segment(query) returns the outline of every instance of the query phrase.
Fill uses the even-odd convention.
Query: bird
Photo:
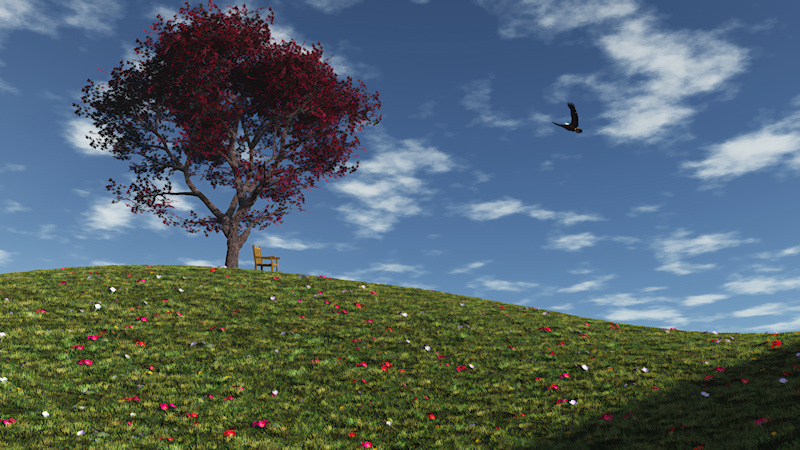
[[[575,107],[573,103],[568,103],[568,107],[570,108],[571,114],[571,123],[560,124],[555,122],[552,123],[559,126],[569,131],[573,131],[577,133],[581,133],[584,131],[577,127],[579,122],[578,117]]]

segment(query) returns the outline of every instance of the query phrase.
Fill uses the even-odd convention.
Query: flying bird
[[[568,103],[568,107],[570,108],[571,114],[571,123],[560,124],[553,121],[554,124],[564,128],[569,131],[573,131],[577,133],[581,133],[584,131],[577,127],[579,122],[578,117],[575,107],[573,103]]]

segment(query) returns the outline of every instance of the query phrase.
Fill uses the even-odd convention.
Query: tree
[[[294,41],[271,44],[269,26],[257,17],[247,17],[246,5],[240,16],[238,7],[233,8],[236,14],[208,13],[200,7],[189,12],[189,2],[180,11],[194,18],[190,23],[180,23],[176,31],[172,21],[151,24],[152,30],[164,26],[155,44],[148,36],[144,53],[149,58],[152,46],[155,56],[142,63],[141,70],[115,68],[105,93],[95,92],[90,105],[96,110],[89,115],[104,138],[101,145],[112,150],[116,159],[129,160],[132,153],[141,155],[146,162],[130,165],[140,184],[132,183],[126,194],[135,191],[131,212],[137,213],[146,205],[168,224],[168,205],[166,195],[188,195],[198,197],[214,215],[200,220],[183,220],[182,226],[195,233],[194,225],[205,226],[205,233],[221,230],[227,239],[226,267],[238,268],[238,255],[253,226],[265,222],[281,222],[287,201],[298,206],[305,201],[300,189],[310,189],[321,176],[341,177],[358,169],[358,161],[351,168],[344,164],[359,141],[346,142],[346,138],[380,106],[377,90],[373,97],[376,103],[368,104],[362,81],[358,89],[351,86],[352,78],[339,82],[331,66],[321,60],[322,48],[303,53]],[[203,161],[209,164],[204,177],[216,189],[217,184],[231,185],[236,191],[227,210],[221,212],[191,181],[194,165],[202,166]],[[173,192],[169,178],[177,170],[181,171],[190,192]],[[168,119],[182,128],[181,137],[168,142],[163,132],[174,130],[162,124],[162,119]],[[258,198],[269,199],[277,208],[267,214],[268,206],[256,214],[248,212]],[[150,177],[161,180],[165,170],[170,170],[163,191],[150,183]],[[268,159],[256,147],[263,139],[272,156]],[[244,143],[249,151],[249,161],[241,156]],[[90,79],[82,91],[88,94],[94,84]],[[158,138],[154,146],[146,136],[146,131]],[[115,190],[118,202],[123,198],[120,185]],[[231,170],[223,176],[222,169],[226,162]],[[95,149],[99,142],[86,135]],[[239,123],[245,134],[237,139]],[[337,129],[343,119],[347,131]],[[110,178],[107,191],[117,184]],[[269,23],[275,20],[270,7]],[[240,225],[248,227],[239,235]],[[79,116],[82,109],[73,103]]]

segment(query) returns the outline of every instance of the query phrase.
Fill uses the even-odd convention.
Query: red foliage
[[[357,169],[344,164],[359,142],[357,137],[350,143],[345,139],[363,122],[379,124],[382,115],[373,122],[368,122],[368,114],[380,108],[377,91],[373,97],[375,104],[368,104],[363,81],[358,89],[351,86],[352,78],[339,82],[330,65],[321,60],[322,47],[303,53],[295,41],[271,44],[269,26],[257,16],[249,17],[236,6],[226,16],[209,0],[209,5],[219,11],[209,15],[201,6],[189,12],[189,3],[179,11],[193,18],[192,22],[176,24],[172,21],[151,24],[152,30],[163,27],[156,44],[149,38],[135,50],[138,55],[142,47],[147,57],[140,70],[113,68],[108,91],[95,91],[90,104],[96,111],[89,114],[103,137],[102,147],[111,147],[116,159],[129,160],[132,152],[145,158],[144,164],[130,164],[141,185],[132,183],[126,194],[135,191],[133,214],[146,205],[162,218],[171,213],[165,195],[190,195],[199,198],[214,215],[200,220],[184,220],[182,224],[191,233],[198,232],[188,225],[204,225],[206,238],[209,231],[222,231],[228,239],[227,267],[238,267],[238,253],[254,225],[267,221],[281,223],[286,202],[299,205],[305,201],[300,189],[309,189],[322,176],[340,177]],[[224,214],[192,183],[193,165],[209,164],[204,177],[215,189],[217,184],[230,185],[237,191]],[[191,192],[172,192],[168,177],[163,192],[150,183],[149,176],[161,180],[165,170],[182,172]],[[256,214],[248,212],[258,198],[268,199],[279,208],[267,214],[268,207]],[[163,133],[175,131],[162,124],[162,119],[168,119],[182,129],[180,138],[168,141]],[[263,148],[272,150],[269,160],[256,147],[266,135]],[[241,157],[242,145],[247,145],[250,155],[249,161]],[[223,176],[220,168],[226,162],[231,171]],[[239,234],[239,223],[249,224],[243,234]],[[147,131],[157,137],[156,145],[146,136]],[[123,185],[114,189],[120,202]],[[88,94],[95,83],[90,82],[82,91]],[[239,123],[245,134],[237,139]],[[339,131],[343,118],[347,131]],[[108,191],[117,184],[110,178]],[[96,149],[99,141],[88,137]],[[269,23],[275,20],[270,7]],[[148,172],[146,183],[141,175]],[[295,142],[286,143],[290,135]]]

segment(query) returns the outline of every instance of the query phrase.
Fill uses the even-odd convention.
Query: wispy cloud
[[[437,191],[428,187],[429,175],[423,177],[422,173],[433,175],[448,172],[458,167],[451,157],[431,146],[426,146],[421,140],[409,139],[396,142],[378,127],[378,132],[366,134],[365,138],[371,142],[370,151],[373,155],[370,159],[360,161],[358,171],[330,186],[333,192],[355,198],[359,204],[346,204],[336,208],[345,222],[358,227],[357,236],[378,238],[382,234],[388,232],[400,219],[426,213],[420,203],[430,199]]]
[[[733,89],[730,81],[745,70],[749,62],[748,51],[721,37],[725,30],[673,30],[666,27],[652,14],[640,8],[637,0],[558,1],[550,0],[524,0],[500,2],[481,0],[477,4],[499,16],[501,37],[509,39],[537,35],[548,42],[556,35],[583,28],[596,37],[595,45],[611,63],[608,68],[596,73],[570,73],[559,76],[552,86],[554,100],[562,101],[573,87],[582,88],[597,95],[606,106],[603,112],[582,117],[583,128],[594,126],[597,133],[607,136],[615,143],[640,141],[650,143],[677,138],[676,131],[686,133],[693,117],[701,107],[688,104],[690,99],[709,93]],[[488,81],[481,80],[468,85],[471,92],[462,104],[480,115],[473,121],[487,126],[513,129],[522,125],[524,121],[504,117],[491,111],[489,97],[492,90]],[[598,125],[598,119],[608,119],[607,125]]]
[[[468,287],[479,290],[491,290],[515,292],[521,292],[535,287],[539,285],[538,283],[522,282],[520,281],[516,282],[500,280],[490,277],[480,277],[475,280],[471,281],[467,284]]]
[[[602,24],[611,20],[618,20],[636,13],[639,9],[637,0],[596,0],[592,1],[578,0],[513,0],[501,2],[494,0],[476,0],[477,4],[498,15],[501,23],[499,30],[500,36],[507,39],[516,38],[531,34],[537,34],[543,37],[550,37],[556,34],[569,32],[577,28]]]
[[[760,129],[734,137],[722,143],[712,145],[708,147],[708,157],[700,161],[688,161],[681,164],[682,169],[694,172],[690,175],[708,183],[701,190],[709,189],[748,173],[759,171],[768,167],[783,164],[796,173],[800,168],[800,110],[773,124],[766,125]]]
[[[482,261],[480,262],[474,262],[467,265],[463,267],[451,270],[448,274],[454,274],[467,273],[480,268],[491,262],[492,261]]]
[[[513,214],[527,214],[529,217],[540,220],[553,220],[565,226],[569,226],[584,222],[602,221],[607,220],[595,214],[582,214],[571,212],[560,212],[548,210],[543,208],[539,205],[525,206],[522,201],[507,197],[503,199],[486,202],[471,203],[466,205],[454,206],[449,207],[451,211],[457,214],[463,215],[472,220],[477,221],[482,221],[495,220]]]
[[[682,259],[718,251],[723,249],[736,247],[743,244],[756,243],[761,240],[755,238],[741,239],[736,239],[737,232],[707,234],[692,238],[686,238],[692,233],[684,229],[679,229],[670,236],[665,238],[656,238],[652,246],[658,259],[665,263],[656,269],[680,275],[685,275],[718,267],[716,263],[695,265],[684,262]]]

